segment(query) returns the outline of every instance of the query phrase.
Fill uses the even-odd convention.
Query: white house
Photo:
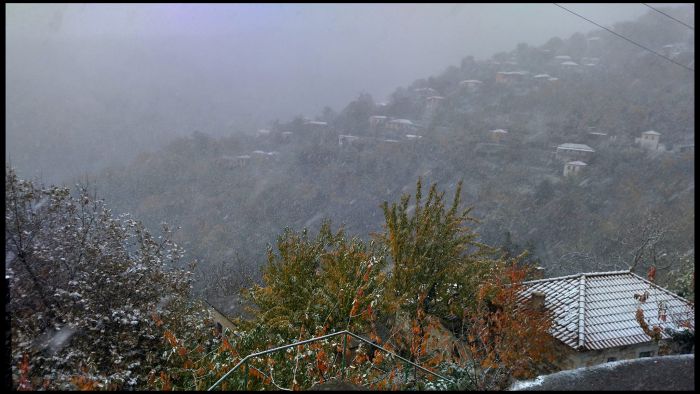
[[[410,120],[406,119],[395,119],[387,122],[387,128],[399,132],[405,132],[410,133],[414,131],[418,128],[416,124]]]
[[[495,129],[489,131],[489,135],[492,141],[497,142],[497,143],[502,141],[503,139],[507,137],[508,133],[508,131],[503,129]]]
[[[635,143],[636,142],[643,148],[655,151],[655,150],[659,149],[659,143],[660,133],[650,130],[642,133],[640,138],[635,139]]]
[[[479,90],[483,83],[483,82],[479,80],[475,80],[471,79],[473,80],[464,80],[459,83],[460,87],[464,88],[468,91],[471,92],[475,92]]]
[[[439,96],[431,96],[426,99],[427,103],[427,108],[430,109],[434,109],[438,107],[445,99],[445,97]]]
[[[572,161],[565,164],[564,167],[563,173],[564,177],[575,175],[579,173],[583,167],[587,165],[585,162],[579,161]]]
[[[379,115],[369,116],[369,123],[371,128],[374,128],[382,126],[386,124],[388,120],[388,116]]]
[[[339,146],[350,145],[359,140],[360,138],[359,136],[347,135],[342,135],[342,134],[338,136],[338,140]]]

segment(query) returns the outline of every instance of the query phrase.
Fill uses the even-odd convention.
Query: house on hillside
[[[584,160],[589,161],[595,151],[590,146],[583,144],[569,143],[565,143],[558,146],[557,145],[555,157],[560,160],[571,161],[580,160]]]
[[[585,162],[579,161],[573,161],[566,163],[564,166],[563,175],[564,177],[576,175],[587,165]]]
[[[629,271],[605,272],[585,273],[523,282],[524,288],[518,295],[519,302],[530,307],[543,308],[551,312],[553,322],[549,332],[557,339],[564,357],[559,363],[560,368],[571,369],[614,361],[659,355],[660,345],[670,343],[674,335],[686,335],[694,330],[694,308],[693,303]],[[644,332],[636,318],[638,307],[642,310],[649,327],[659,326],[662,330],[660,343],[656,343]],[[686,348],[673,348],[675,353],[685,353],[691,350]]]
[[[674,152],[679,153],[683,153],[694,152],[694,143],[687,143],[683,144],[678,144],[674,146]]]
[[[479,80],[475,80],[473,79],[471,80],[464,80],[459,83],[460,87],[465,89],[466,91],[471,93],[473,92],[477,92],[483,84],[483,82]]]
[[[659,149],[659,140],[661,134],[653,130],[649,130],[642,133],[640,138],[635,138],[635,142],[639,144],[642,148],[647,149],[654,151]]]
[[[418,126],[410,120],[406,119],[395,119],[388,122],[386,128],[393,131],[404,134],[407,133],[412,133],[418,130]]]
[[[525,71],[500,71],[496,73],[495,80],[497,83],[504,84],[508,84],[520,82],[524,81],[529,72]]]
[[[256,135],[256,136],[261,137],[268,137],[271,135],[271,131],[268,129],[258,129]]]
[[[495,130],[490,130],[489,133],[490,140],[496,143],[500,143],[501,142],[507,137],[508,133],[508,131],[503,129],[493,129]]]
[[[287,143],[291,142],[294,133],[289,131],[285,131],[285,132],[280,133],[280,142]]]
[[[307,137],[319,143],[330,143],[335,141],[336,135],[330,127],[327,122],[319,121],[306,121],[304,124],[304,130],[303,134]]]
[[[586,143],[592,145],[596,147],[608,146],[610,143],[615,141],[615,136],[609,134],[604,132],[596,131],[591,131],[596,129],[593,127],[589,127],[589,131],[585,134]]]
[[[390,119],[386,116],[378,115],[374,115],[376,116],[370,116],[369,118],[369,122],[370,128],[375,129],[381,127],[383,127],[388,121]]]
[[[251,157],[252,156],[246,155],[238,155],[240,156],[236,156],[236,163],[238,167],[244,167],[248,165],[250,161]]]
[[[346,146],[347,147],[356,144],[360,141],[360,137],[359,136],[349,135],[344,135],[342,134],[338,136],[338,143],[340,147]]]
[[[439,95],[438,94],[438,93],[435,89],[427,87],[423,87],[425,88],[417,88],[413,90],[415,92],[424,97],[435,96]]]
[[[439,96],[431,96],[426,99],[427,105],[426,103],[426,108],[428,111],[432,111],[436,109],[445,99],[445,97]]]

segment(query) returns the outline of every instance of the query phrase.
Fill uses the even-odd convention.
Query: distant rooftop
[[[508,133],[508,131],[503,129],[493,129],[495,130],[490,130],[490,132],[495,133]]]
[[[641,134],[650,135],[657,135],[657,136],[661,135],[661,134],[653,130],[649,130],[649,131],[644,132]]]
[[[411,121],[407,119],[395,119],[391,121],[391,123],[395,123],[409,125],[413,125],[415,124]]]
[[[591,152],[595,152],[592,148],[587,145],[583,144],[569,143],[565,143],[558,146],[557,149],[566,150],[582,151]]]
[[[526,288],[517,296],[521,303],[526,303],[533,291],[545,293],[545,307],[553,313],[553,325],[550,331],[554,337],[571,347],[580,350],[594,350],[650,342],[651,338],[643,331],[636,319],[637,306],[641,307],[649,326],[659,325],[663,329],[682,330],[682,322],[687,321],[694,327],[694,309],[691,302],[629,271],[614,271],[586,273],[524,282]],[[641,303],[635,298],[635,294],[643,294],[648,293],[647,302]],[[666,332],[662,332],[662,337],[667,340],[670,336]]]
[[[566,163],[570,165],[582,166],[586,166],[587,164],[585,162],[579,161],[573,161]]]
[[[529,74],[529,72],[527,71],[500,71],[496,73],[498,74],[507,75],[521,75],[523,76]]]
[[[578,63],[571,61],[564,61],[566,62],[562,62],[561,65],[566,66],[578,66]]]

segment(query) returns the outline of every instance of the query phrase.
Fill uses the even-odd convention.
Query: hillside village
[[[376,231],[376,196],[388,198],[410,190],[417,176],[452,189],[458,180],[464,179],[465,202],[474,208],[481,223],[477,228],[486,243],[501,244],[508,239],[540,260],[549,275],[562,275],[589,269],[622,269],[630,266],[619,243],[603,240],[624,235],[634,216],[643,225],[639,212],[662,216],[680,232],[690,235],[692,224],[674,219],[683,204],[691,204],[693,187],[694,133],[692,96],[689,73],[677,67],[662,66],[652,54],[641,52],[597,31],[563,40],[553,39],[539,48],[522,44],[515,50],[481,62],[467,57],[459,67],[451,66],[441,75],[414,82],[410,87],[397,89],[386,103],[377,103],[365,93],[339,113],[329,109],[314,119],[300,116],[288,122],[276,121],[266,129],[216,140],[203,133],[195,133],[192,139],[176,141],[159,154],[144,154],[129,167],[128,174],[117,169],[107,170],[98,178],[116,206],[137,213],[147,221],[173,215],[183,228],[183,239],[190,253],[207,262],[239,260],[255,268],[256,253],[272,240],[277,228],[315,226],[324,216],[346,224],[348,231],[362,235]],[[677,60],[693,59],[692,35],[663,24],[661,33],[648,38],[661,50],[671,43]],[[692,237],[679,236],[689,242],[672,247],[683,256],[692,249]],[[585,256],[585,262],[561,261],[564,255]],[[644,25],[652,21],[630,23],[628,28],[645,32]],[[567,214],[580,216],[576,222],[562,220]],[[164,199],[176,184],[180,192]],[[196,244],[186,234],[201,234]],[[657,207],[662,201],[670,207],[663,212]]]
[[[516,378],[634,358],[695,352],[688,337],[694,330],[694,75],[598,30],[564,39],[554,38],[536,48],[525,43],[483,61],[468,57],[439,74],[399,88],[383,103],[363,93],[339,112],[327,107],[318,117],[301,116],[217,139],[199,130],[157,152],[143,153],[131,164],[104,170],[97,176],[97,186],[114,212],[129,212],[144,220],[145,228],[125,226],[123,233],[140,240],[141,250],[189,271],[181,261],[178,246],[199,262],[191,266],[193,293],[207,306],[181,306],[174,315],[197,316],[183,322],[165,314],[154,317],[156,327],[165,326],[172,353],[163,364],[194,371],[193,378],[177,373],[149,377],[149,387],[207,389],[246,354],[343,328],[362,335],[371,345],[358,340],[309,345],[245,363],[245,372],[220,389],[279,387],[282,374],[295,389],[321,383],[351,364],[358,382],[380,388],[504,389]],[[617,30],[643,36],[653,49],[694,68],[694,34],[648,16],[618,25]],[[440,386],[433,378],[390,365],[391,356],[378,356],[380,343],[400,354],[470,386]],[[487,341],[465,328],[490,333],[496,325],[534,361],[528,364],[502,348],[477,347]],[[144,231],[155,228],[166,218],[178,228],[165,252]],[[469,225],[457,247],[436,235],[451,222]],[[496,262],[503,277],[519,279],[504,283],[487,276],[483,261]],[[490,316],[468,324],[455,305]],[[310,366],[302,377],[284,367],[304,359]],[[453,198],[460,209],[470,207],[462,217],[442,201]],[[420,288],[420,296],[410,299],[398,289]],[[459,369],[459,362],[478,359],[479,367]],[[490,280],[476,285],[467,279],[481,276]],[[158,279],[159,288],[168,289],[167,279]],[[406,244],[396,240],[415,232]],[[174,278],[172,288],[186,288]],[[211,362],[198,353],[214,354]],[[459,280],[450,283],[452,269]]]

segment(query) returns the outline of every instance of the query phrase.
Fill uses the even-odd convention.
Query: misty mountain
[[[538,48],[525,44],[481,62],[469,57],[439,74],[396,89],[388,103],[377,103],[366,93],[337,113],[329,109],[314,119],[299,117],[286,122],[274,122],[269,129],[218,137],[199,132],[172,142],[160,151],[142,154],[131,164],[106,170],[97,177],[98,188],[117,209],[132,212],[154,227],[164,220],[182,227],[179,239],[193,256],[202,260],[202,270],[218,265],[255,270],[264,260],[265,248],[283,228],[316,227],[324,217],[345,225],[347,232],[365,237],[381,229],[381,201],[394,201],[414,187],[417,177],[453,191],[457,181],[464,180],[463,201],[474,208],[482,240],[512,254],[528,249],[551,276],[591,270],[625,269],[641,258],[640,269],[655,263],[671,270],[693,258],[694,153],[680,147],[694,143],[693,74],[600,31],[552,39]],[[635,22],[620,24],[619,31],[655,38],[656,49],[689,64],[695,55],[692,35],[675,25],[660,25],[649,14]],[[558,159],[557,146],[564,144],[588,144],[594,151],[580,175],[563,176],[565,161]],[[650,153],[635,140],[647,129],[661,133],[661,147]],[[651,232],[658,236],[653,249],[637,250]]]

